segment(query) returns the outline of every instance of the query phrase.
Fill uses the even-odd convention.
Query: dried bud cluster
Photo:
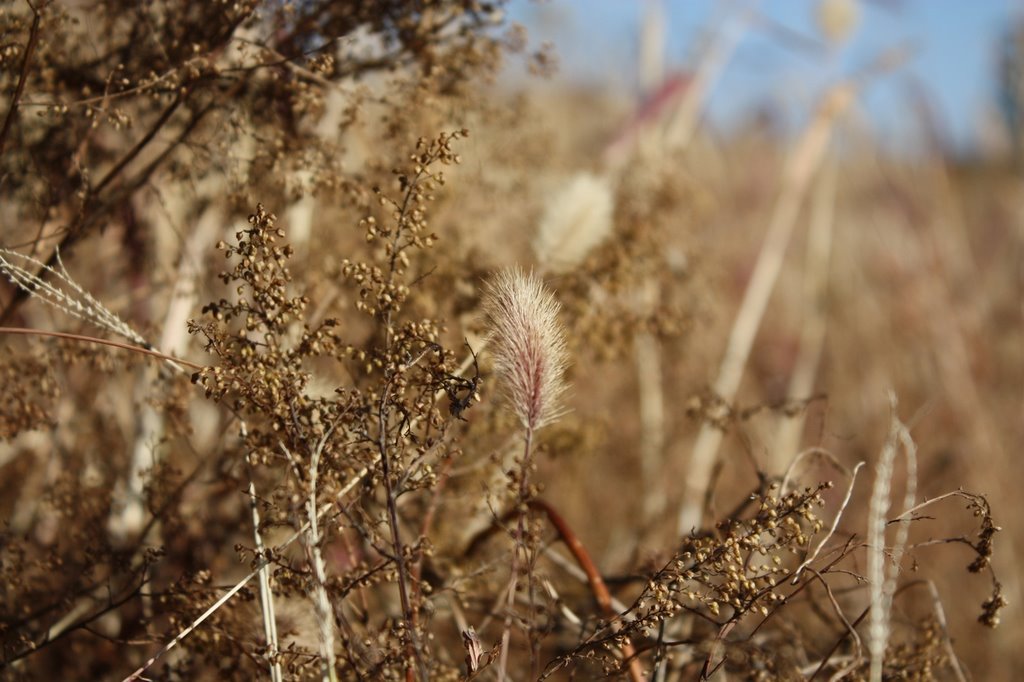
[[[289,290],[291,276],[287,264],[293,253],[291,247],[276,244],[285,234],[275,224],[277,218],[260,205],[249,219],[249,227],[236,233],[236,245],[217,244],[227,259],[235,259],[234,269],[219,274],[223,283],[234,287],[233,300],[223,298],[202,308],[209,321],[190,323],[190,333],[202,335],[206,340],[206,349],[218,356],[221,364],[200,370],[193,375],[193,382],[202,384],[208,397],[219,400],[231,395],[237,408],[248,409],[252,406],[264,412],[275,411],[281,423],[292,421],[294,395],[302,392],[309,380],[309,373],[302,367],[303,358],[329,353],[338,346],[335,334],[336,319],[327,319],[313,329],[305,328],[296,334],[292,327],[304,317],[309,298],[293,295]]]

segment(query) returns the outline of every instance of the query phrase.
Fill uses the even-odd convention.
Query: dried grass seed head
[[[543,268],[556,272],[565,272],[578,266],[594,248],[604,241],[612,233],[614,208],[614,191],[608,176],[579,173],[548,202],[533,244],[534,251]]]
[[[564,413],[563,399],[567,388],[563,374],[569,362],[564,329],[558,317],[560,306],[553,294],[533,272],[527,273],[516,267],[498,272],[487,285],[484,302],[489,326],[489,340],[502,392],[525,427],[534,430],[552,422]]]

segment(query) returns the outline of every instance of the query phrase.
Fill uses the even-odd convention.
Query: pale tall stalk
[[[733,326],[713,389],[718,397],[728,403],[732,402],[738,390],[755,337],[781,269],[806,192],[825,155],[836,120],[843,115],[855,99],[856,89],[851,83],[842,83],[832,88],[823,99],[816,114],[798,142],[785,171],[781,193],[776,203],[764,241]],[[723,437],[722,429],[706,421],[700,429],[691,457],[686,479],[683,502],[678,519],[678,533],[687,534],[702,524],[704,499],[708,488],[715,459]]]
[[[835,219],[836,189],[838,169],[834,157],[827,164],[816,187],[812,207],[805,261],[803,290],[804,314],[800,329],[799,350],[787,391],[787,397],[792,400],[805,399],[812,394],[822,355],[827,331],[827,296],[832,238]],[[774,464],[772,474],[780,473],[785,469],[798,450],[806,421],[806,412],[801,411],[792,417],[783,417],[778,429],[772,455]]]

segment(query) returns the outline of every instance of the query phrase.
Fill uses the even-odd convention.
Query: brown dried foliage
[[[636,159],[615,182],[614,235],[571,270],[551,279],[568,333],[573,408],[522,446],[522,426],[490,388],[499,375],[488,349],[483,281],[526,250],[547,160],[572,168],[584,154],[538,123],[537,104],[486,94],[504,51],[525,49],[517,27],[498,34],[500,3],[461,1],[125,3],[108,0],[85,6],[22,2],[0,9],[0,216],[3,245],[53,266],[63,259],[78,282],[151,340],[184,348],[176,365],[150,346],[137,353],[87,343],[103,333],[38,305],[31,287],[4,291],[5,322],[41,332],[57,327],[81,335],[56,342],[6,334],[0,364],[0,675],[7,679],[122,678],[141,665],[147,678],[269,678],[278,665],[286,679],[489,679],[497,673],[504,623],[512,624],[507,669],[513,679],[577,676],[705,678],[720,669],[742,679],[809,679],[826,674],[868,679],[862,490],[841,506],[826,471],[807,473],[811,485],[786,486],[759,466],[756,423],[849,403],[840,394],[779,401],[766,380],[748,408],[728,405],[681,367],[708,359],[692,336],[714,325],[716,303],[729,295],[730,253],[701,242],[698,225],[724,211],[714,192],[757,193],[757,187],[711,187],[713,182]],[[678,412],[665,441],[686,441],[704,420],[734,436],[707,504],[711,523],[682,539],[635,514],[638,433],[628,356],[639,334],[653,338],[673,361],[664,371],[666,399]],[[995,626],[1007,601],[992,564],[996,524],[987,498],[960,490],[942,498],[963,501],[979,528],[957,534],[955,512],[927,518],[918,508],[903,570],[917,569],[938,544],[967,546],[983,598],[952,599],[951,620],[911,580],[902,580],[884,668],[887,679],[932,679],[959,671],[950,634],[981,601],[981,624]],[[178,297],[193,291],[204,302],[178,330],[161,327]],[[869,420],[844,413],[857,433],[849,460],[873,447]],[[278,641],[266,636],[266,600],[252,576],[266,568]],[[188,248],[212,210],[216,236],[195,256]],[[234,584],[240,589],[200,623],[196,620]],[[772,373],[773,355],[754,358],[757,377]],[[686,474],[665,457],[663,485]],[[316,196],[311,228],[296,208]],[[123,523],[134,501],[142,508],[138,526]],[[544,49],[527,66],[551,66]],[[261,521],[254,529],[249,490]]]

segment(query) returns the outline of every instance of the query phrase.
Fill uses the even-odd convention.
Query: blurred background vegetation
[[[226,292],[219,241],[231,243],[261,202],[293,247],[290,288],[309,299],[306,324],[338,318],[338,347],[301,365],[312,377],[303,395],[325,400],[341,385],[371,396],[382,368],[371,361],[382,328],[350,263],[379,257],[368,219],[384,224],[419,167],[417,140],[466,129],[435,188],[410,271],[408,315],[438,324],[440,390],[470,347],[485,344],[478,312],[482,281],[499,268],[517,265],[540,272],[561,302],[572,355],[570,413],[543,432],[534,481],[575,530],[616,596],[628,604],[693,531],[728,536],[726,519],[787,472],[805,482],[835,481],[824,495],[824,528],[844,509],[834,542],[864,543],[874,472],[891,424],[890,391],[917,447],[917,501],[962,488],[985,496],[1001,526],[991,563],[1008,607],[995,631],[984,624],[994,583],[967,572],[978,551],[978,515],[959,498],[945,499],[914,522],[901,585],[931,579],[936,590],[902,591],[893,604],[892,678],[1012,680],[1024,662],[1019,569],[1024,391],[1024,17],[1008,0],[827,0],[743,2],[624,1],[148,3],[9,1],[0,5],[0,241],[5,261],[32,273],[60,272],[82,288],[54,309],[41,304],[38,285],[0,284],[0,475],[1,675],[17,679],[122,679],[248,572],[253,557],[248,485],[266,492],[269,546],[299,527],[291,492],[305,489],[269,455],[258,462],[230,407],[215,407],[188,381],[136,354],[13,333],[11,328],[123,337],[200,366],[215,363],[186,325]],[[483,563],[458,551],[474,518],[492,519],[510,498],[502,473],[513,421],[499,411],[483,353],[480,403],[455,420],[444,397],[425,414],[446,445],[443,492],[412,488],[401,511],[411,553],[422,517],[439,504],[437,527],[424,534],[439,557],[424,567],[434,590],[463,598],[431,601],[436,678],[460,679],[465,653],[448,615],[464,609],[488,650],[500,639],[498,549]],[[349,517],[323,546],[339,604],[354,590],[372,594],[335,611],[384,653],[353,675],[409,674],[401,644],[393,576],[352,578],[375,556],[371,535]],[[836,640],[853,679],[868,679],[868,667],[822,590],[805,613],[756,646],[777,648],[789,667],[770,668],[737,637],[719,676],[808,679]],[[266,643],[252,592],[147,674],[156,679],[217,679],[241,667],[246,680],[265,671]],[[317,642],[299,553],[280,573],[282,634],[297,646],[289,675],[317,677]],[[650,633],[643,665],[690,680],[718,653],[697,643],[672,666],[656,664],[663,641]],[[118,314],[137,336],[70,316],[84,291]],[[336,462],[321,494],[326,500],[366,473]],[[595,611],[584,590],[553,580],[562,595],[547,606]],[[861,581],[849,580],[836,597],[856,616],[870,601]],[[359,504],[384,508],[370,461]],[[551,624],[551,660],[580,644]],[[866,555],[850,553],[846,570],[865,576]],[[843,507],[851,470],[868,464]],[[909,475],[900,463],[892,484],[903,491]],[[942,603],[941,627],[921,628]],[[521,663],[512,679],[527,679],[537,670]]]

